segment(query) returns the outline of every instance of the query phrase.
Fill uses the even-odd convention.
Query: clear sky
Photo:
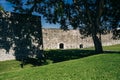
[[[8,2],[5,1],[7,0],[0,0],[0,6],[2,6],[3,7],[5,11],[12,12],[13,10],[13,9],[12,5]],[[61,26],[57,24],[55,25],[56,24],[52,24],[46,23],[46,22],[43,18],[42,21],[41,20],[43,28],[59,28]],[[35,12],[35,14],[36,14],[36,13]]]

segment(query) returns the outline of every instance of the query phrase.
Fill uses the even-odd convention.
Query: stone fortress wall
[[[80,36],[79,30],[68,30],[66,31],[58,29],[42,29],[43,37],[43,46],[44,50],[49,49],[78,49],[82,48],[93,47],[94,45],[91,37],[84,38],[80,38],[83,36],[81,34]],[[112,33],[104,35],[102,35],[102,42],[103,46],[113,45],[118,44],[120,44],[120,40],[114,40],[110,37],[112,37]],[[7,54],[5,49],[0,49],[0,61],[9,60],[15,59],[14,52],[14,50],[12,50],[12,47],[9,53],[8,52]]]
[[[58,29],[43,29],[43,39],[44,49],[60,49],[60,44],[63,44],[64,49],[77,49],[81,47],[79,46],[83,44],[84,47],[88,47],[93,46],[93,43],[90,37],[85,39],[81,39],[81,34],[80,36],[79,30],[68,30],[66,31]]]
[[[68,30],[66,31],[58,29],[42,29],[43,33],[43,43],[44,49],[61,49],[59,48],[68,49],[77,49],[82,48],[93,47],[94,45],[92,39],[92,37],[90,37],[82,38],[82,36],[79,31],[80,30]],[[113,40],[112,37],[112,33],[110,33],[108,34],[100,36],[102,37],[102,42],[103,46],[113,45],[116,44],[120,44],[120,40]],[[59,46],[62,44],[62,47]]]

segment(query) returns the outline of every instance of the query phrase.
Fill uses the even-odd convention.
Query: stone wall
[[[12,13],[8,12],[0,11],[0,61],[5,60],[18,59],[16,60],[21,59],[29,57],[27,56],[34,57],[34,56],[41,57],[36,55],[41,55],[43,50],[42,35],[41,20],[40,16],[38,16],[27,14]],[[37,54],[38,53],[40,54]]]
[[[107,46],[111,45],[120,44],[120,39],[112,39],[112,33],[108,33],[110,34],[102,35],[102,44],[103,46]]]
[[[83,44],[83,47],[88,47],[93,46],[93,41],[92,43],[91,37],[85,39],[81,39],[82,36],[80,35],[79,30],[68,30],[66,31],[58,29],[43,29],[43,39],[44,49],[60,49],[60,44],[63,44],[64,45],[64,49],[75,49],[80,48],[80,45]]]
[[[0,61],[11,60],[15,59],[16,58],[14,54],[14,50],[10,49],[9,53],[6,53],[8,52],[4,49],[0,49]]]
[[[80,36],[79,30],[70,30],[66,31],[58,29],[42,29],[43,35],[43,45],[44,49],[60,49],[60,44],[62,44],[63,49],[78,49],[82,48],[93,47],[94,45],[91,37],[84,38],[83,39],[81,34]],[[7,53],[5,49],[0,49],[0,61],[15,59],[16,57],[14,54],[14,50],[11,49],[13,48],[11,48],[9,53]],[[116,44],[120,44],[120,40],[114,40],[111,38],[112,36],[111,32],[110,34],[104,35],[102,35],[102,42],[103,46],[113,45]]]
[[[43,33],[43,41],[44,49],[60,49],[60,44],[63,44],[64,49],[78,49],[84,47],[82,48],[93,47],[94,45],[91,37],[83,38],[82,37],[84,36],[80,35],[80,34],[79,30],[68,30],[66,31],[58,29],[42,29]],[[113,45],[116,44],[120,44],[120,40],[113,40],[112,37],[112,33],[110,33],[108,34],[100,36],[102,37],[102,42],[103,46]]]

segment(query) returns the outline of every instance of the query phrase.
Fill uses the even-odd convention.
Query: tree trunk
[[[92,37],[94,44],[96,54],[97,53],[102,53],[103,51],[101,40],[97,35],[93,35]]]
[[[104,0],[99,0],[95,3],[97,3],[97,9],[98,11],[97,12],[95,21],[93,23],[93,27],[92,36],[93,40],[96,53],[103,53],[103,51],[101,39],[101,32],[99,32],[100,30],[100,19],[103,12]],[[99,35],[96,34],[99,33]]]

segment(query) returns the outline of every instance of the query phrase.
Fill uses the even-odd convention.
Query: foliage
[[[36,59],[37,58],[41,59],[43,54],[42,46],[43,44],[42,45],[42,40],[41,36],[42,37],[40,17],[31,15],[32,14],[25,14],[13,13],[9,14],[3,11],[0,15],[0,16],[4,16],[3,15],[5,16],[1,18],[0,25],[0,48],[4,49],[6,50],[6,54],[8,54],[10,49],[11,49],[11,48],[15,50],[14,54],[17,60],[21,60],[25,59],[29,57],[32,57],[36,55]]]
[[[96,29],[98,29],[97,31],[99,34],[100,29],[104,29],[106,25],[106,24],[103,25],[102,23],[104,23],[109,20],[110,16],[115,17],[111,15],[113,15],[114,14],[108,11],[111,10],[115,13],[116,11],[111,8],[115,8],[117,11],[119,7],[120,6],[116,3],[119,3],[119,0],[115,1],[109,0],[111,1],[105,0],[98,0],[100,1],[94,0],[72,0],[68,1],[64,0],[28,0],[24,1],[20,0],[6,0],[14,4],[14,10],[22,13],[26,13],[28,14],[33,12],[37,12],[41,14],[51,23],[59,23],[61,24],[61,28],[66,28],[70,25],[74,28],[81,27],[79,28],[84,28],[86,27],[90,29],[85,30],[86,32],[86,34],[91,34],[92,32],[88,30],[91,30],[89,26],[96,22],[97,18],[99,20],[99,24],[100,26]],[[117,12],[116,15],[119,15]],[[115,20],[117,20],[116,18]]]
[[[0,10],[4,10],[2,6],[0,6]]]
[[[86,36],[92,36],[93,42],[94,42],[95,50],[97,53],[101,53],[103,51],[102,47],[101,38],[101,34],[104,33],[104,30],[109,29],[110,29],[110,25],[107,25],[110,23],[111,19],[115,19],[115,24],[117,21],[117,25],[119,21],[120,20],[115,17],[114,17],[114,13],[116,13],[115,15],[118,16],[119,14],[119,6],[118,6],[120,2],[119,0],[115,1],[111,0],[71,0],[71,3],[70,3],[65,0],[28,0],[25,2],[24,2],[20,0],[7,0],[14,4],[15,11],[27,13],[37,12],[41,14],[45,17],[47,18],[45,19],[51,23],[60,23],[62,29],[68,29],[68,26],[72,26],[74,29],[79,28],[80,28],[80,33]],[[24,7],[24,6],[30,6],[25,8]],[[114,12],[109,12],[112,11]]]
[[[109,7],[111,8],[109,10],[108,12],[110,13],[108,14],[108,18],[105,19],[109,20],[110,23],[112,27],[113,30],[113,39],[119,39],[120,38],[120,29],[117,28],[120,28],[120,11],[119,8],[120,8],[120,5],[119,5],[120,4],[120,1],[118,0],[115,1],[114,0],[110,0],[111,3],[110,3],[110,6]],[[109,19],[108,19],[109,18]]]
[[[119,6],[120,2],[119,0],[113,1],[115,0],[109,0],[111,1],[110,5],[111,7],[109,16],[111,17],[111,21],[112,27],[114,30],[117,26],[118,28],[118,25],[120,21],[120,9],[119,11],[120,5]]]
[[[17,11],[24,12],[28,14],[29,13],[36,12],[43,15],[45,18],[46,16],[46,20],[51,23],[60,23],[62,29],[67,29],[69,25],[70,27],[71,25],[74,29],[76,28],[80,28],[82,34],[86,36],[91,35],[92,35],[94,31],[94,33],[104,33],[104,30],[108,29],[115,28],[118,26],[120,19],[119,21],[119,16],[120,10],[119,12],[120,4],[119,6],[120,1],[119,0],[113,1],[115,0],[69,0],[71,1],[63,0],[28,0],[25,2],[24,2],[20,0],[13,0],[10,2],[14,4],[15,11]],[[26,6],[26,8],[22,7],[25,6]],[[95,31],[94,29],[95,27]],[[30,7],[27,7],[28,6]]]

